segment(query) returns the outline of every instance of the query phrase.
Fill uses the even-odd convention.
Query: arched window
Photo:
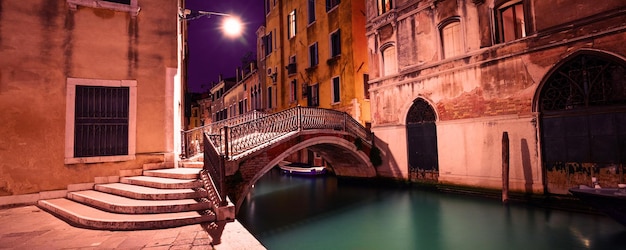
[[[390,44],[391,45],[386,45],[381,48],[383,71],[383,76],[387,76],[395,74],[397,71],[397,59],[395,46]]]
[[[440,29],[441,41],[442,48],[443,54],[443,58],[450,58],[456,56],[461,55],[463,51],[463,42],[461,34],[461,29],[460,20],[454,19],[443,23]]]

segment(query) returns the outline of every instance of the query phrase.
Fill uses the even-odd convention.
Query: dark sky
[[[241,60],[249,51],[256,57],[256,31],[263,23],[264,19],[263,0],[186,0],[186,9],[195,10],[228,13],[239,17],[245,25],[242,36],[238,38],[231,38],[223,35],[220,28],[223,18],[219,16],[204,17],[188,21],[188,46],[189,52],[188,78],[189,92],[204,92],[210,88],[210,83],[218,81],[219,73],[226,77],[234,77],[237,67],[241,66]]]

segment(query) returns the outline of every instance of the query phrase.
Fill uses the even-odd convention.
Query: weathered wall
[[[176,3],[168,1],[140,1],[141,12],[135,18],[131,13],[78,6],[76,10],[72,10],[64,0],[37,0],[25,4],[19,1],[0,1],[0,106],[0,195],[17,195],[49,190],[65,189],[68,184],[93,182],[94,177],[116,175],[120,169],[139,169],[144,162],[172,161],[173,154],[169,151],[172,133],[168,131],[166,111],[166,82],[173,82],[167,70],[177,67],[176,52]],[[64,164],[67,78],[81,78],[115,80],[137,80],[136,159],[122,162],[79,164]]]
[[[364,27],[366,18],[361,14],[366,9],[363,1],[348,1],[342,2],[334,9],[327,13],[325,4],[316,4],[316,19],[312,24],[308,24],[308,1],[276,1],[277,6],[272,8],[266,19],[266,34],[272,31],[275,42],[274,52],[270,55],[259,60],[264,61],[266,68],[278,71],[276,84],[271,86],[279,91],[272,97],[277,99],[278,107],[276,111],[287,109],[299,105],[308,107],[307,96],[303,92],[303,85],[318,85],[319,93],[319,107],[343,111],[348,113],[363,124],[370,121],[370,103],[365,97],[364,74],[368,73],[368,60],[367,55],[359,52],[364,51],[367,46]],[[341,47],[341,55],[334,58],[330,58],[330,34],[340,29]],[[287,25],[287,15],[296,10],[296,35],[292,38],[288,38]],[[333,77],[340,76],[340,102],[333,103],[331,82]],[[309,46],[317,42],[318,54],[318,65],[310,67],[309,59]],[[296,73],[289,74],[286,68],[292,55],[296,57]],[[296,100],[291,100],[291,85],[292,79],[297,81]],[[267,77],[267,82],[272,82],[271,78]]]
[[[511,190],[527,192],[542,192],[544,188],[541,159],[541,145],[537,111],[534,107],[541,84],[553,68],[569,55],[582,50],[591,50],[624,57],[626,50],[620,45],[626,38],[624,30],[623,2],[610,1],[587,9],[581,7],[591,2],[576,1],[576,5],[558,2],[558,16],[551,15],[556,11],[535,0],[530,6],[534,6],[532,23],[536,23],[538,30],[531,30],[529,36],[506,44],[492,44],[490,31],[480,13],[491,15],[489,9],[494,7],[493,1],[400,1],[393,12],[377,17],[375,1],[368,1],[368,18],[367,31],[370,62],[373,125],[372,130],[381,142],[376,144],[389,149],[379,173],[394,178],[408,178],[408,159],[406,135],[406,116],[414,100],[421,97],[433,106],[437,117],[436,121],[439,164],[439,182],[493,188],[501,187],[501,148],[502,132],[508,132],[511,145]],[[438,25],[450,17],[460,18],[464,55],[442,60]],[[380,48],[384,43],[393,43],[397,46],[398,74],[383,77],[380,72],[382,67]],[[575,30],[568,26],[552,29],[560,24],[569,24],[575,20]]]

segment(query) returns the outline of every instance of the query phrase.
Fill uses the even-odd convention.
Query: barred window
[[[67,82],[66,109],[66,141],[65,164],[115,161],[134,160],[136,132],[136,80],[108,80],[68,78]]]
[[[74,157],[80,157],[101,156],[124,155],[128,154],[129,89],[128,87],[76,86],[75,121],[75,132]]]

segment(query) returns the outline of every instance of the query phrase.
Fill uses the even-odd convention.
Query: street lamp
[[[204,17],[210,18],[212,16],[220,16],[225,17],[222,23],[222,30],[224,34],[230,37],[236,37],[241,35],[243,28],[242,23],[240,19],[230,14],[217,12],[206,11],[183,9],[179,10],[179,18],[182,20],[193,20],[198,19]]]

